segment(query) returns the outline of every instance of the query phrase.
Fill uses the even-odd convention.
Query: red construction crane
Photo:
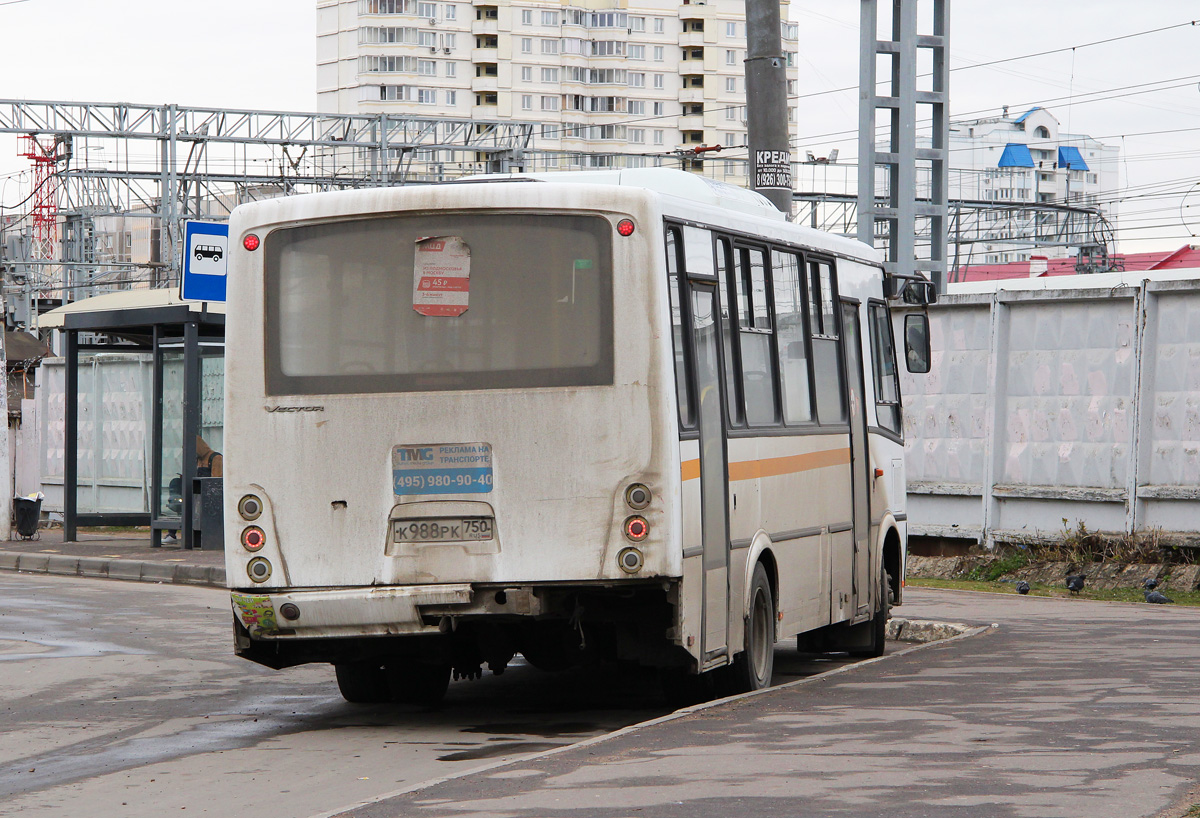
[[[58,179],[55,166],[66,157],[58,152],[63,141],[56,136],[49,146],[44,146],[36,134],[28,134],[20,137],[18,155],[33,161],[33,180],[31,213],[33,230],[32,258],[50,260],[56,257],[58,237]]]

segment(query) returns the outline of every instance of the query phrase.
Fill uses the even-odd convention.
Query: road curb
[[[226,588],[224,566],[204,566],[110,558],[100,558],[13,552],[0,552],[0,570],[21,572],[109,579]]]

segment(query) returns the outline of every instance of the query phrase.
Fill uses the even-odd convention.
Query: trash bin
[[[223,477],[203,477],[193,479],[193,528],[198,536],[195,541],[197,545],[205,550],[224,550],[223,519]]]
[[[39,494],[35,498],[25,497],[14,497],[16,527],[19,535],[24,539],[32,539],[39,538],[40,509],[43,497]]]

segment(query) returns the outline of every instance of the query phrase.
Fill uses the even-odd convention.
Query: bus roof
[[[464,177],[453,183],[530,180],[561,183],[568,182],[587,184],[628,186],[646,189],[691,202],[740,211],[779,221],[786,221],[786,216],[765,197],[754,191],[703,177],[685,171],[666,168],[641,168],[633,169],[507,174],[487,174]]]
[[[634,169],[505,174],[485,174],[465,177],[446,184],[518,182],[545,182],[624,186],[646,189],[689,205],[720,209],[742,213],[758,218],[787,224],[789,229],[801,234],[805,242],[814,248],[857,259],[876,266],[883,262],[880,252],[852,238],[817,230],[791,221],[765,197],[754,191],[680,170],[667,168]]]

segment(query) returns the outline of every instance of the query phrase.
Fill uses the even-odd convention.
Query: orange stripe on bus
[[[849,447],[761,460],[733,462],[729,464],[729,478],[731,482],[797,473],[832,466],[849,464],[851,460]],[[698,479],[700,475],[700,463],[698,458],[681,463],[681,475],[683,480]]]

